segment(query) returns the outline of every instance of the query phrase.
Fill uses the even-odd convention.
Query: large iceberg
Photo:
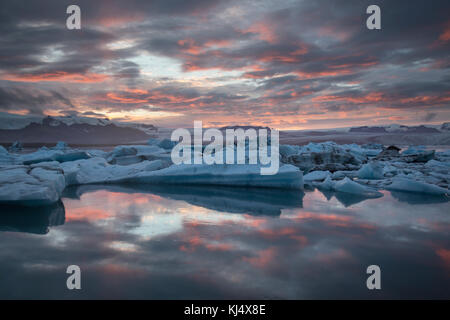
[[[11,154],[4,148],[0,149],[0,203],[6,204],[33,205],[47,205],[58,201],[65,187],[73,185],[100,184],[114,184],[137,183],[141,184],[214,185],[249,187],[261,187],[287,189],[303,189],[303,174],[297,167],[290,165],[282,165],[276,175],[260,175],[261,164],[225,165],[175,165],[171,163],[169,144],[151,145],[117,146],[112,152],[97,152],[72,149],[62,142],[52,149],[44,147],[35,152],[27,154]]]
[[[124,182],[143,183],[176,184],[216,185],[247,187],[267,187],[289,189],[303,189],[303,177],[302,173],[297,167],[290,165],[284,165],[280,167],[278,173],[274,175],[261,175],[260,170],[261,166],[248,164],[242,165],[214,164],[216,165],[197,165],[182,164],[178,165],[174,165],[164,169],[150,172],[141,172],[124,180]]]
[[[47,205],[58,201],[62,192],[65,187],[65,179],[61,172],[47,168],[39,167],[33,168],[26,166],[13,166],[0,168],[0,203],[26,205],[24,206]]]

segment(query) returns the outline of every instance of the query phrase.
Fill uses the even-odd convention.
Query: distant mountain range
[[[69,116],[61,117],[52,117],[48,116],[39,122],[33,122],[20,129],[0,129],[0,143],[10,143],[14,141],[19,141],[26,144],[41,143],[41,144],[54,143],[58,141],[64,141],[70,144],[87,145],[116,144],[120,144],[147,141],[153,135],[157,134],[157,129],[154,125],[129,123],[114,123],[108,119]]]
[[[423,125],[415,126],[396,125],[380,126],[366,126],[356,127],[350,128],[348,132],[353,133],[420,133],[433,133],[448,132],[450,129],[450,123],[447,122],[442,124],[439,128],[431,127]]]
[[[33,118],[15,115],[0,113],[0,144],[10,144],[17,141],[25,145],[31,145],[54,144],[59,141],[63,141],[73,145],[112,145],[138,143],[143,143],[151,137],[160,137],[165,130],[169,138],[171,129],[158,128],[150,124],[135,123],[112,121],[106,118],[87,117],[83,116],[37,117]],[[408,144],[448,144],[450,140],[450,121],[439,125],[427,125],[409,126],[394,124],[383,126],[364,126],[348,128],[321,130],[281,131],[280,135],[281,143],[302,144],[332,140],[343,143],[363,143],[370,142]],[[269,127],[249,126],[242,126],[236,125],[219,128],[220,130],[231,129],[258,129],[265,128],[271,131]]]

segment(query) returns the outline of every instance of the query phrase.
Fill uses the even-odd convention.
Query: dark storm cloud
[[[0,109],[3,111],[8,111],[20,109],[28,109],[32,113],[41,114],[43,110],[43,107],[48,105],[68,107],[74,107],[70,100],[59,93],[54,91],[49,91],[45,92],[37,90],[33,90],[16,88],[4,88],[0,87]]]
[[[438,114],[430,112],[428,113],[423,117],[423,121],[428,122],[429,122],[435,119],[437,115]]]
[[[432,107],[434,116],[421,115],[425,121],[437,121],[441,115],[448,116],[450,85],[449,81],[450,23],[448,16],[450,4],[447,0],[428,2],[423,0],[375,1],[382,9],[382,30],[369,30],[365,27],[366,9],[373,1],[364,0],[332,1],[328,0],[306,1],[235,1],[207,0],[185,1],[179,0],[77,1],[82,13],[82,30],[70,31],[65,28],[66,10],[71,1],[20,1],[3,1],[0,5],[0,79],[4,80],[3,89],[13,93],[17,83],[31,83],[41,94],[39,110],[56,109],[52,99],[62,104],[71,105],[49,91],[62,92],[75,106],[88,105],[96,110],[105,109],[116,111],[150,107],[154,110],[173,111],[194,115],[228,116],[233,113],[241,116],[240,121],[261,120],[262,115],[294,115],[301,111],[309,115],[375,108],[391,108],[399,111]],[[152,57],[169,58],[162,70],[181,67],[177,75],[161,73],[157,70],[145,70],[145,60]],[[225,73],[200,82],[180,81],[184,72],[207,72],[213,70]],[[16,95],[0,102],[3,108],[36,108],[36,103],[25,104]],[[25,93],[23,100],[31,97]]]

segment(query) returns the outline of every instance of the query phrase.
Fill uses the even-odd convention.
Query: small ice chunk
[[[413,180],[401,177],[396,177],[390,185],[386,186],[386,189],[391,190],[397,191],[414,192],[426,194],[443,195],[449,193],[449,190],[441,187],[423,182]]]
[[[309,173],[305,175],[304,175],[303,179],[306,181],[322,181],[328,177],[331,173],[328,171],[313,171]]]
[[[126,179],[133,177],[139,173],[164,168],[164,163],[160,160],[149,161],[147,160],[137,163],[124,166],[120,165],[111,165],[103,158],[91,158],[91,159],[62,163],[61,167],[64,171],[67,185],[102,183],[118,183]]]
[[[15,141],[9,148],[10,151],[13,152],[18,152],[22,150],[23,148],[23,146],[21,142],[17,141]]]
[[[324,182],[318,185],[319,188],[323,190],[327,190],[346,193],[352,194],[359,195],[370,198],[382,197],[383,194],[369,187],[365,186],[353,181],[347,177],[342,180],[338,181],[332,181],[329,175]]]
[[[283,157],[287,157],[296,154],[298,154],[299,150],[299,148],[298,146],[286,145],[280,145],[279,148],[279,154]]]
[[[318,189],[319,188],[323,190],[327,190],[332,191],[334,190],[334,184],[335,184],[332,180],[330,176],[327,176],[327,177],[323,182],[318,185]]]
[[[383,194],[371,188],[362,185],[358,183],[353,181],[347,177],[342,180],[338,181],[334,184],[334,190],[336,191],[354,194],[370,197],[379,197],[383,196]]]
[[[66,142],[60,141],[51,149],[56,150],[63,150],[63,151],[67,149],[69,149],[69,145]]]
[[[358,172],[358,178],[365,179],[383,179],[384,177],[383,170],[383,166],[377,161],[373,161],[363,165]]]
[[[59,200],[62,190],[65,186],[65,182],[62,173],[55,171],[38,168],[31,170],[31,174],[28,175],[29,167],[25,166],[11,166],[0,170],[0,203],[19,205],[47,205],[55,202]]]
[[[426,147],[424,146],[410,146],[409,148],[401,152],[402,155],[407,155],[418,154],[426,152]]]
[[[157,145],[160,147],[164,149],[166,149],[171,150],[174,146],[178,144],[178,142],[169,140],[170,139],[164,139]]]

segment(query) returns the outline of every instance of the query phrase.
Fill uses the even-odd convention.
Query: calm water
[[[317,190],[304,193],[267,190],[254,190],[202,187],[156,187],[83,186],[66,190],[62,203],[49,208],[21,210],[9,207],[0,207],[0,298],[60,298],[64,299],[91,298],[167,299],[276,298],[288,299],[321,298],[450,298],[450,205],[445,198],[424,197],[412,194],[385,192],[384,198],[368,200],[341,194],[324,194]],[[82,272],[82,290],[69,291],[66,287],[66,267],[72,264],[80,265]],[[374,263],[381,267],[382,290],[374,292],[366,288],[366,267]]]

